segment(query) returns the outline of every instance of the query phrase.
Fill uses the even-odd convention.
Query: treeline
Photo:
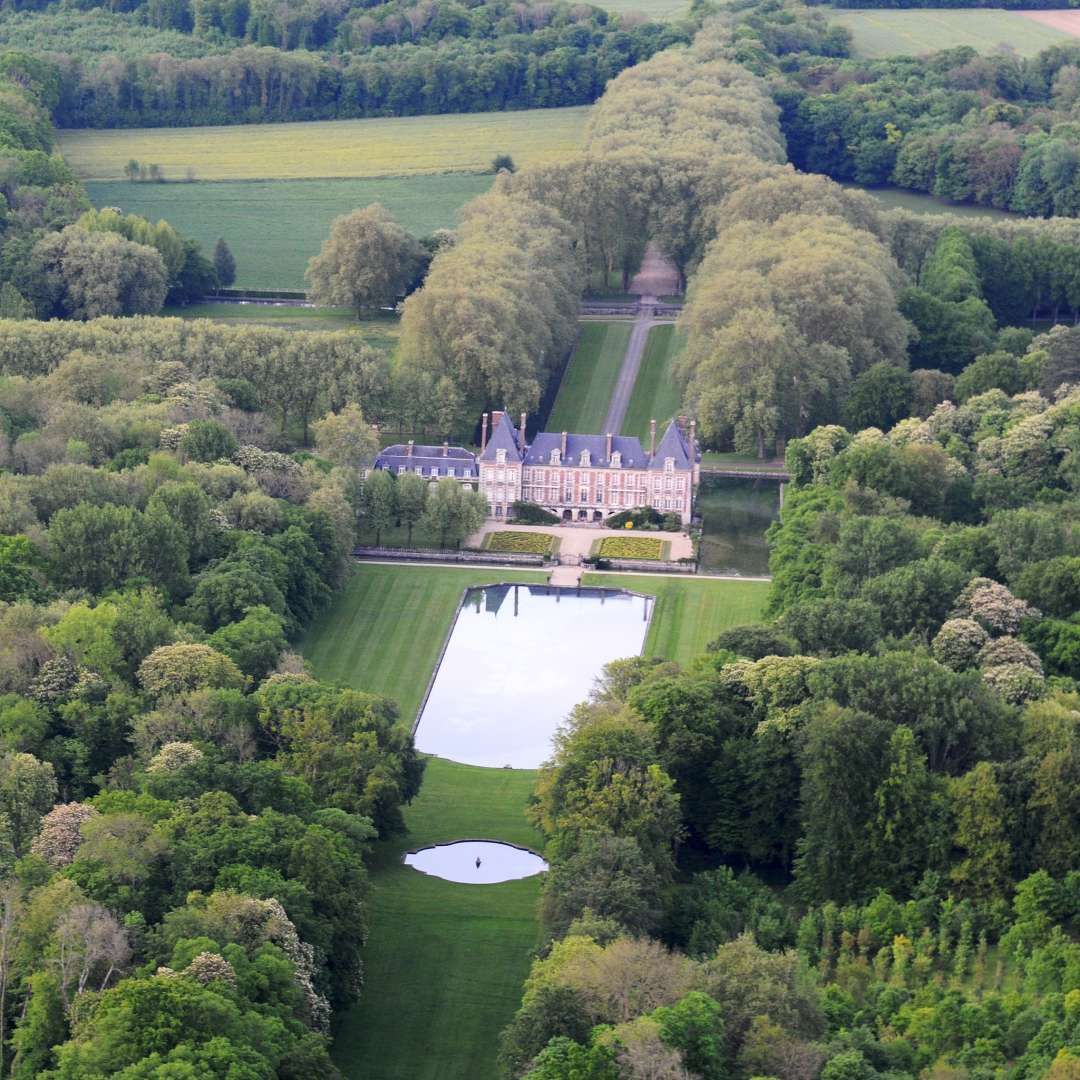
[[[893,184],[959,202],[969,202],[1037,216],[1076,216],[1080,209],[1076,168],[1078,141],[1070,123],[1080,87],[1076,74],[1080,47],[1067,43],[1046,49],[1034,58],[983,56],[966,46],[919,58],[901,57],[870,61],[835,59],[807,54],[788,66],[776,93],[783,107],[783,125],[791,160],[801,169],[867,185]]]
[[[0,377],[0,900],[5,948],[0,959],[0,1069],[20,1078],[136,1075],[335,1077],[328,1036],[332,1011],[355,1000],[361,986],[368,886],[364,860],[372,841],[402,828],[400,808],[419,788],[423,767],[391,701],[313,680],[291,646],[340,586],[363,511],[359,476],[379,445],[358,404],[365,392],[356,382],[335,384],[347,400],[328,414],[325,373],[314,431],[317,454],[288,454],[266,394],[289,367],[312,373],[308,354],[260,370],[225,367],[244,347],[242,338],[191,335],[172,323],[117,320],[105,323],[8,323],[7,373]],[[344,360],[340,378],[361,378],[355,352]]]
[[[681,25],[648,23],[622,30],[612,26],[551,29],[490,40],[452,37],[441,43],[382,46],[341,57],[248,44],[217,55],[181,60],[166,54],[85,58],[69,55],[54,56],[59,89],[53,117],[59,127],[185,126],[491,111],[576,105],[592,103],[612,76],[689,35]]]
[[[502,1038],[504,1072],[532,1080],[774,1076],[782,1080],[972,1075],[1006,1070],[1036,1080],[1059,1080],[1076,1068],[1076,1017],[1067,1004],[1080,958],[1079,698],[1080,482],[1073,455],[1077,409],[1080,368],[1080,329],[1056,328],[1015,359],[1008,390],[989,375],[962,395],[883,431],[820,427],[787,447],[792,480],[781,520],[770,529],[771,623],[728,629],[690,666],[639,657],[611,664],[589,700],[574,709],[537,784],[530,815],[546,838],[542,912],[550,941],[526,980],[521,1010]],[[945,256],[933,273],[950,278]]]

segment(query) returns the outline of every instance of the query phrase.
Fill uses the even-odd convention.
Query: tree
[[[243,687],[244,677],[233,661],[227,656],[208,645],[200,644],[177,644],[158,647],[141,664],[138,673],[139,682],[150,695],[178,694],[201,687]]]
[[[425,256],[417,240],[406,232],[380,204],[376,203],[368,207],[337,218],[332,222],[330,234],[319,254],[310,261],[306,272],[310,296],[316,303],[351,307],[359,314],[366,309],[393,304],[413,281]]]
[[[956,823],[954,841],[964,857],[953,866],[951,876],[962,894],[980,902],[989,903],[1006,895],[1010,882],[1011,848],[1006,821],[1007,807],[996,778],[994,766],[984,760],[963,776],[952,780],[950,794]]]
[[[361,500],[361,510],[364,527],[374,531],[376,547],[380,542],[382,531],[390,527],[395,519],[396,505],[396,483],[393,474],[386,470],[370,470],[365,480]]]
[[[165,299],[168,277],[162,256],[153,248],[129,241],[114,233],[92,231],[73,225],[43,237],[34,247],[30,267],[41,292],[40,314],[86,320],[106,315],[158,314]]]
[[[45,575],[46,561],[26,536],[11,536],[0,536],[0,601],[9,602],[20,600],[41,601],[46,596]]]
[[[218,283],[222,288],[227,288],[234,283],[236,275],[236,263],[231,251],[224,238],[219,237],[215,243],[212,258],[213,267],[217,275]]]
[[[845,424],[853,431],[874,427],[888,430],[901,420],[910,415],[912,396],[912,380],[909,373],[895,365],[882,362],[874,365],[859,375],[852,384],[843,408]]]
[[[379,449],[377,433],[371,425],[365,421],[361,408],[358,404],[351,402],[338,412],[330,412],[313,425],[316,446],[320,454],[336,465],[349,469],[357,470],[371,464]]]
[[[32,319],[34,315],[33,305],[23,297],[12,281],[6,281],[0,289],[0,318],[17,320]]]
[[[491,166],[491,172],[496,174],[504,170],[510,173],[514,173],[517,170],[512,156],[506,153],[499,153],[493,158]]]
[[[53,766],[25,753],[8,753],[0,757],[0,811],[5,817],[14,851],[21,855],[27,851],[43,817],[56,800],[57,783]]]
[[[230,458],[238,448],[237,440],[225,426],[215,420],[192,420],[180,440],[179,449],[186,459],[204,462],[211,462]]]
[[[231,658],[242,672],[258,683],[274,669],[287,645],[283,618],[264,606],[248,608],[241,620],[220,627],[209,639],[209,644]]]
[[[125,177],[129,182],[133,182],[139,179],[140,173],[140,163],[135,159],[129,159],[124,166],[123,170]]]
[[[407,543],[411,545],[414,526],[421,520],[424,513],[431,483],[415,473],[405,473],[398,476],[396,483],[396,510],[398,520],[407,527]]]

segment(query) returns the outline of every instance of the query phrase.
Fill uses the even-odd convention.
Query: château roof
[[[492,432],[484,450],[479,456],[478,461],[489,463],[496,462],[496,455],[498,450],[505,450],[507,461],[520,462],[522,457],[518,444],[517,433],[510,422],[507,413],[504,411],[495,415]]]
[[[411,455],[407,444],[396,444],[384,448],[376,458],[374,468],[397,472],[403,467],[408,471],[414,471],[419,468],[424,476],[448,476],[450,467],[454,469],[455,477],[477,476],[476,457],[472,452],[462,447],[448,446],[445,456],[443,446],[418,444],[413,446]]]
[[[606,455],[606,435],[568,434],[566,452],[562,459],[562,464],[578,464],[582,451],[589,450],[591,466],[596,467],[611,465]],[[612,451],[621,453],[621,466],[625,468],[645,468],[649,461],[637,437],[612,436]],[[562,450],[562,434],[546,432],[538,434],[529,448],[524,461],[529,465],[541,465],[549,463],[552,450]]]
[[[669,457],[673,459],[675,469],[690,469],[692,465],[691,449],[688,441],[676,422],[672,421],[667,428],[652,460],[649,464],[649,469],[663,469],[665,460]]]

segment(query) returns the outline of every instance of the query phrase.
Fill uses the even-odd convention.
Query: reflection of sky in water
[[[547,870],[547,865],[541,857],[529,851],[506,844],[483,841],[463,841],[424,849],[405,855],[404,863],[420,871],[452,882],[476,884],[491,884],[528,877]]]
[[[555,590],[544,586],[506,585],[468,591],[416,731],[416,745],[421,751],[464,763],[495,767],[535,768],[550,756],[552,735],[573,706],[586,698],[603,666],[611,660],[640,654],[643,645],[651,599],[603,590]]]

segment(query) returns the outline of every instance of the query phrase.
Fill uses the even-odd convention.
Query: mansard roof
[[[606,455],[606,435],[568,434],[566,453],[562,458],[562,464],[578,464],[582,451],[589,450],[592,467],[611,465]],[[621,464],[623,468],[644,468],[649,462],[638,437],[612,436],[612,451],[621,453]],[[549,432],[538,434],[528,449],[525,459],[527,465],[542,465],[549,464],[551,452],[562,448],[562,434]]]
[[[436,446],[419,444],[413,446],[411,455],[407,444],[395,444],[382,449],[375,460],[375,468],[397,472],[403,467],[411,472],[421,467],[424,475],[448,476],[450,467],[454,469],[456,477],[475,476],[477,472],[475,455],[466,448],[451,446],[444,457],[442,445]]]
[[[672,421],[667,428],[652,460],[649,464],[649,469],[663,469],[666,458],[673,458],[675,469],[690,469],[692,464],[691,450],[688,441],[681,430],[677,422]]]
[[[518,446],[518,440],[517,433],[510,422],[507,413],[504,411],[497,414],[490,437],[484,450],[479,457],[480,461],[488,463],[496,462],[497,450],[505,450],[507,461],[521,462],[522,454]]]

